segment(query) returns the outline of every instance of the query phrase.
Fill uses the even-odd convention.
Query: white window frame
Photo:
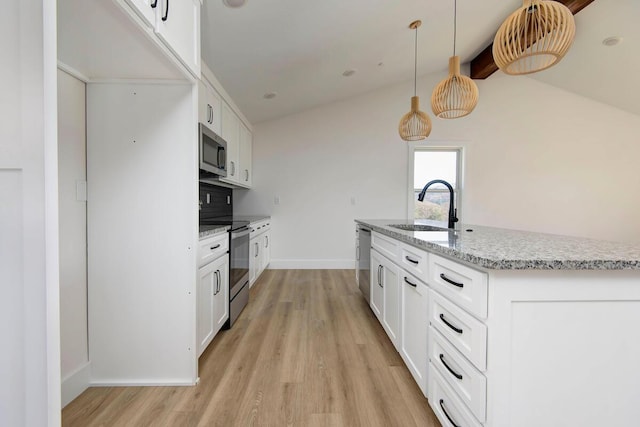
[[[457,164],[456,188],[454,192],[455,196],[455,207],[457,210],[457,216],[462,223],[463,221],[463,207],[464,171],[464,160],[466,148],[466,144],[459,141],[454,142],[440,141],[431,141],[427,142],[413,142],[408,144],[408,158],[407,197],[407,218],[412,221],[414,220],[415,202],[415,189],[413,188],[414,178],[415,151],[458,151]],[[429,190],[428,192],[448,192],[447,189],[433,191]]]

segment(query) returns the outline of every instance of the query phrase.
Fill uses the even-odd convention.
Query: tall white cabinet
[[[88,250],[88,297],[89,349],[93,384],[194,384],[197,378],[196,333],[196,278],[198,174],[195,118],[192,85],[125,84],[89,84],[87,90]]]

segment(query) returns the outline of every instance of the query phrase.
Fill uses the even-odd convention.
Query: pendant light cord
[[[416,89],[417,83],[417,46],[418,40],[417,36],[418,30],[416,25],[415,32],[415,42],[414,47],[415,45],[414,58],[414,96],[417,96],[417,87]]]
[[[457,0],[454,0],[454,37],[453,52],[453,56],[456,56],[456,48],[457,28]]]

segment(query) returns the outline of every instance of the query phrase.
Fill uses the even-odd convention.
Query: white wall
[[[435,119],[432,133],[426,144],[455,144],[465,146],[463,221],[468,223],[623,241],[640,241],[640,224],[634,218],[640,209],[640,177],[636,166],[640,153],[637,137],[640,133],[640,117],[524,77],[511,77],[498,73],[484,81],[478,81],[481,102],[469,117],[450,121]],[[407,177],[408,147],[398,136],[397,125],[400,117],[408,111],[412,85],[406,83],[254,126],[253,162],[255,190],[237,194],[236,213],[264,213],[273,215],[272,268],[307,267],[350,267],[354,248],[354,218],[405,218],[407,214]],[[430,112],[430,91],[444,75],[429,75],[418,81],[423,110]],[[280,205],[274,205],[274,196],[280,197]]]
[[[77,191],[77,184],[86,183],[86,88],[83,82],[62,71],[58,71],[58,130],[60,259],[60,313],[61,347],[62,403],[63,407],[76,397],[89,386],[89,367],[87,329],[87,279],[86,200]]]
[[[60,424],[60,383],[58,281],[56,118],[55,2],[51,0],[4,0],[0,21],[0,49],[3,54],[3,64],[0,68],[0,186],[0,359],[0,426],[55,426]]]

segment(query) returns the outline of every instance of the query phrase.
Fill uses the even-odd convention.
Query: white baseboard
[[[193,381],[171,380],[152,380],[144,379],[127,381],[113,380],[115,381],[103,380],[92,381],[90,386],[101,387],[123,387],[127,386],[138,387],[155,386],[159,387],[168,386],[195,386],[199,381],[199,377]]]
[[[268,267],[270,269],[355,269],[355,260],[351,259],[272,259]]]
[[[61,380],[61,403],[63,408],[77,397],[90,386],[90,362],[87,362]]]

